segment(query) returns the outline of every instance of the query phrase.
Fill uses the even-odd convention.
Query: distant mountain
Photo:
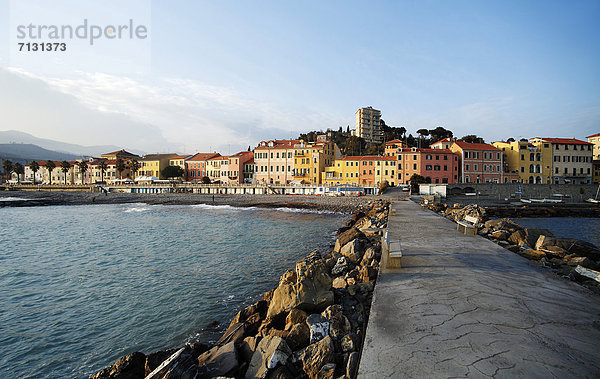
[[[120,147],[112,145],[85,146],[81,145],[73,144],[47,139],[39,138],[27,133],[13,130],[9,130],[7,131],[0,131],[0,144],[32,144],[42,148],[55,152],[64,153],[82,158],[80,156],[91,156],[98,157],[105,153],[119,150],[123,148],[136,154],[143,155],[144,152],[136,150],[132,150],[125,147]]]
[[[68,160],[73,160],[81,158],[83,157],[81,156],[60,152],[45,149],[39,146],[33,144],[12,143],[8,144],[0,144],[0,159],[7,159],[16,162],[23,162],[24,161],[29,162],[32,160],[40,161],[51,160],[59,161]]]

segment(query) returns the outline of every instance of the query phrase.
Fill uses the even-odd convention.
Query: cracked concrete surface
[[[429,211],[424,211],[412,201],[395,201],[389,221],[390,240],[400,240],[403,252],[402,269],[382,270],[376,286],[359,370],[359,378],[406,377],[541,377],[600,377],[600,297],[575,283],[570,282],[479,236],[463,236],[456,231],[456,224]]]

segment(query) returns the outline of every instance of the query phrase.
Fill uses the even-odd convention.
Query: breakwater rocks
[[[600,249],[596,246],[585,241],[568,238],[556,238],[552,232],[546,229],[534,228],[525,228],[508,218],[496,219],[488,219],[497,214],[475,204],[468,205],[463,207],[459,204],[455,204],[451,207],[444,204],[426,204],[421,204],[453,221],[463,220],[467,215],[479,219],[478,228],[478,234],[491,240],[503,247],[528,259],[553,270],[560,275],[583,284],[587,287],[596,290],[600,290]]]
[[[324,256],[315,251],[296,263],[295,269],[289,270],[280,277],[278,286],[265,294],[260,300],[237,313],[224,333],[214,346],[199,344],[186,345],[180,348],[160,351],[146,355],[139,351],[124,357],[90,377],[94,379],[117,378],[205,378],[224,377],[247,378],[355,378],[357,371],[376,277],[378,273],[381,254],[381,230],[387,226],[389,202],[375,201],[360,208],[340,230],[333,250]]]

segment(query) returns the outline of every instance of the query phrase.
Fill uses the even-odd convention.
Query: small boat
[[[596,204],[600,203],[600,200],[598,199],[600,191],[600,185],[599,185],[595,196],[592,200],[592,198],[587,199],[586,202],[594,203]]]
[[[519,200],[524,203],[563,203],[563,200],[561,199],[548,199],[550,198],[536,199],[531,198],[529,199],[523,199],[523,198]]]

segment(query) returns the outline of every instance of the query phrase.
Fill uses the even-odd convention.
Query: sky
[[[487,142],[541,136],[582,138],[600,131],[600,1],[586,1],[176,1],[129,0],[82,1],[0,0],[0,130],[18,130],[46,138],[85,145],[109,144],[150,152],[177,152],[218,151],[224,154],[235,153],[266,139],[297,137],[299,133],[354,125],[354,111],[367,105],[382,110],[382,118],[390,126],[403,126],[410,132],[443,126],[459,137],[469,134],[481,135]],[[91,47],[88,40],[68,40],[67,52],[18,52],[17,42],[35,42],[31,39],[17,39],[17,25],[79,25],[85,20],[103,26],[132,22],[147,27],[146,39],[97,40]]]

